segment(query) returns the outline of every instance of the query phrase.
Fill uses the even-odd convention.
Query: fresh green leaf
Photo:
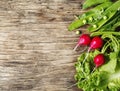
[[[116,66],[117,62],[117,58],[116,60],[117,54],[115,52],[114,53],[110,53],[109,56],[109,61],[105,62],[107,63],[103,65],[100,69],[100,71],[105,71],[110,73],[114,73],[115,71]]]

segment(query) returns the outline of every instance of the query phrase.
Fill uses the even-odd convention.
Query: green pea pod
[[[119,11],[117,15],[116,13],[115,17],[114,15],[112,19],[111,19],[98,30],[100,31],[115,31],[115,30],[119,25],[120,27],[120,15],[119,17],[120,13]]]
[[[97,5],[103,3],[110,1],[112,0],[86,0],[83,4],[82,8],[85,9],[89,8],[89,7]]]
[[[105,11],[102,16],[104,17],[105,16],[108,18],[106,19],[100,19],[102,20],[98,21],[97,22],[92,24],[92,26],[91,26],[87,29],[91,32],[98,30],[100,27],[101,29],[101,25],[102,26],[114,16],[119,9],[120,7],[120,0],[119,0],[116,2],[107,9]]]
[[[108,2],[104,3],[100,5],[99,5],[87,12],[81,16],[79,17],[80,18],[74,21],[69,25],[68,30],[71,31],[84,25],[87,24],[92,23],[90,22],[95,22],[95,20],[93,21],[93,18],[95,18],[99,16],[100,16],[101,13],[103,13],[103,11],[111,5],[112,5],[112,2]]]
[[[102,18],[99,22],[98,20],[95,24],[91,24],[93,25],[91,26],[87,29],[91,32],[98,30],[98,29],[106,23],[109,19],[115,15],[116,11],[112,12],[108,12],[107,16],[108,14],[107,18],[108,16],[109,18],[105,20],[103,19]]]
[[[83,20],[81,19],[77,19],[79,20],[76,20],[69,25],[68,30],[71,31],[78,28],[79,27],[84,25],[83,21],[82,23]]]
[[[100,14],[103,12],[104,12],[105,9],[109,7],[109,6],[113,4],[113,2],[106,2],[102,4],[101,4],[90,10],[77,18],[80,18],[78,19],[88,17]]]

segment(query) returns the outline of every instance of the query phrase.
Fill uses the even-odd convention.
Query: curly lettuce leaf
[[[87,54],[88,53],[84,53],[79,56],[81,57],[78,57],[78,61],[75,66],[76,68],[77,74],[76,72],[75,78],[77,81],[78,88],[82,88],[83,91],[119,91],[120,89],[120,61],[117,60],[117,53],[114,52],[107,55],[109,61],[105,62],[107,63],[101,67],[100,67],[97,69],[91,74],[91,70],[92,71],[94,67],[93,60],[92,60],[95,54],[96,55],[100,53],[100,51],[95,50],[95,52],[90,52],[90,53],[87,60],[85,62],[83,66],[82,64],[82,60],[84,60],[84,58]]]

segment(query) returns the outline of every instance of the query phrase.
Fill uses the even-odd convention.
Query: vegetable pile
[[[77,61],[75,65],[76,69],[75,79],[76,81],[77,86],[84,91],[120,91],[120,29],[119,31],[120,25],[120,0],[115,1],[117,2],[113,2],[110,0],[86,0],[84,3],[82,8],[85,9],[89,9],[88,11],[81,15],[77,16],[77,19],[76,19],[69,25],[68,30],[71,31],[81,27],[81,26],[88,25],[87,31],[88,29],[89,34],[81,34],[78,42],[74,49],[75,51],[79,46],[83,45],[84,46],[88,46],[88,51],[80,54],[80,55],[77,59]]]

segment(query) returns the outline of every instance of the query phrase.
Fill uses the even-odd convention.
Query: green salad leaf
[[[110,53],[109,56],[110,57],[108,62],[101,67],[100,70],[101,71],[106,71],[110,73],[114,73],[115,71],[116,66],[117,62],[117,58],[116,60],[117,55],[114,51],[113,53]]]
[[[120,39],[119,37],[111,34],[112,35],[108,35],[104,34],[100,37],[105,38],[103,39],[107,41],[105,42],[106,44],[108,39],[109,41],[109,45],[104,45],[102,49],[93,51],[90,52],[88,57],[84,64],[82,66],[82,62],[87,54],[88,53],[83,53],[78,57],[77,62],[75,65],[76,69],[75,79],[77,82],[77,84],[78,88],[82,89],[84,91],[118,91],[120,90],[120,43],[119,39]],[[93,62],[93,59],[95,55],[100,54],[98,53],[103,53],[105,54],[106,62],[104,65],[98,68],[93,72],[92,72],[95,66]],[[112,52],[107,52],[108,50],[108,49]],[[116,50],[116,48],[119,48],[119,49]],[[94,35],[93,33],[92,35]]]

